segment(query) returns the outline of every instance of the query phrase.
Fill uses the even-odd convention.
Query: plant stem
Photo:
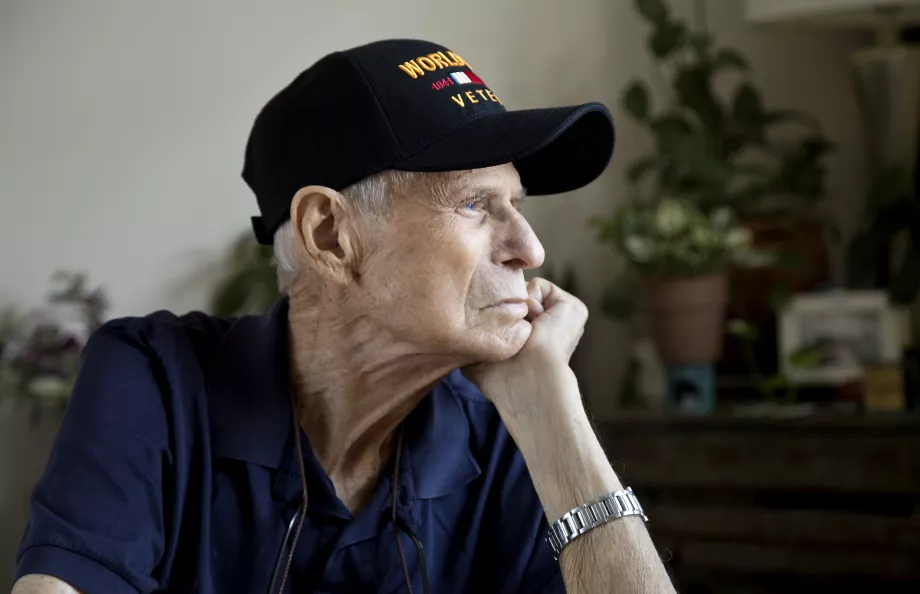
[[[744,355],[747,360],[750,372],[754,378],[757,389],[765,399],[769,399],[773,396],[772,391],[765,388],[766,381],[757,363],[753,347],[753,342],[745,337],[742,341],[744,345]]]

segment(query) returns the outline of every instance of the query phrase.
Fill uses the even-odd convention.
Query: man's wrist
[[[493,400],[511,436],[521,451],[550,522],[579,505],[585,504],[607,493],[623,488],[612,469],[598,440],[583,405],[574,374],[566,366],[565,370],[544,368],[532,376],[532,381],[517,382]]]
[[[550,365],[535,369],[523,377],[516,378],[512,381],[496,382],[483,387],[483,392],[495,405],[506,426],[513,431],[517,426],[526,431],[531,424],[545,422],[547,415],[570,414],[584,412],[577,380],[571,369],[566,365]]]

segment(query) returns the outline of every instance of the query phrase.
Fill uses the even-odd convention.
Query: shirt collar
[[[217,456],[236,459],[276,469],[280,467],[293,423],[291,409],[287,335],[288,301],[282,298],[264,315],[243,317],[236,321],[220,343],[217,352],[208,371],[209,406],[214,452]]]
[[[285,457],[293,424],[289,395],[290,389],[288,347],[288,300],[282,298],[265,315],[241,317],[225,335],[208,371],[208,391],[214,453],[218,456],[235,459],[277,469],[290,457]],[[461,401],[462,385],[469,385],[457,371],[440,382],[406,419],[404,430],[407,470],[411,478],[409,482],[416,498],[436,498],[454,492],[480,475],[481,470],[470,448],[470,420]]]
[[[409,461],[407,469],[412,476],[410,482],[414,487],[416,497],[427,499],[440,497],[452,493],[481,475],[481,470],[470,448],[470,420],[462,403],[459,385],[467,382],[462,377],[459,371],[455,371],[435,386],[432,391],[407,418],[404,426],[406,445]]]

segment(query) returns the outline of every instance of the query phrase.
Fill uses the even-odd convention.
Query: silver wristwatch
[[[552,546],[556,560],[564,547],[577,538],[598,526],[613,520],[628,516],[640,516],[646,523],[648,520],[643,509],[630,487],[626,489],[608,493],[595,501],[576,508],[565,514],[557,520],[549,527],[546,540]]]

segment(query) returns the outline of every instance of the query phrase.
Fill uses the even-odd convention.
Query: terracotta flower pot
[[[650,332],[662,361],[667,364],[706,363],[718,361],[722,354],[725,312],[728,301],[728,281],[726,275],[710,275],[667,280],[647,279],[643,282],[644,303]]]

